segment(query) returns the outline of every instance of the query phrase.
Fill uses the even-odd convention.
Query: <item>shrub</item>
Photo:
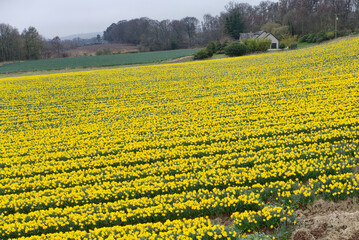
[[[279,47],[280,49],[284,49],[286,47],[285,44],[281,43],[280,42]]]
[[[239,42],[234,42],[225,47],[224,52],[226,55],[231,56],[241,56],[247,53],[247,47],[243,44]]]
[[[224,51],[224,50],[231,42],[227,39],[225,39],[222,44],[221,47],[222,50]]]
[[[109,55],[113,52],[111,52],[111,49],[107,48],[100,48],[102,49],[98,49],[96,52],[96,54],[97,56],[102,55]]]
[[[298,36],[287,35],[282,39],[281,44],[284,44],[285,46],[290,48],[293,49],[294,45],[296,46],[298,42],[297,37]]]
[[[320,32],[316,34],[316,42],[319,43],[323,42],[324,41],[328,40],[326,33],[327,32]]]
[[[289,47],[289,49],[297,49],[297,44],[291,44]]]
[[[214,53],[207,51],[207,49],[203,49],[199,50],[194,56],[194,59],[197,60],[205,59],[210,57],[214,55],[212,54]]]
[[[315,43],[319,43],[324,41],[334,39],[335,37],[335,32],[333,31],[327,31],[329,32],[324,32],[312,33],[305,35],[299,38],[299,42]],[[350,32],[346,30],[341,31],[337,32],[337,36],[339,37],[348,35]]]
[[[206,47],[206,51],[210,54],[211,54],[211,57],[216,51],[216,47],[215,43],[211,42],[209,43],[208,43]]]
[[[341,30],[343,31],[338,31],[337,34],[338,37],[346,36],[350,34],[352,32],[348,30]]]
[[[297,40],[301,43],[306,42],[307,42],[307,39],[308,35],[305,35],[301,37]]]
[[[261,52],[265,52],[266,51],[271,47],[271,42],[272,44],[271,40],[267,39],[258,39],[257,42],[257,51]]]
[[[307,42],[310,43],[315,43],[316,41],[316,34],[314,33],[310,33],[312,34],[308,34],[307,37]]]
[[[220,41],[216,41],[215,45],[216,53],[218,54],[223,53],[224,49],[222,46],[221,42]]]
[[[257,48],[257,44],[255,39],[244,39],[244,41],[243,41],[249,52],[255,52]]]
[[[270,48],[271,44],[271,40],[267,39],[245,39],[244,42],[249,52],[264,52],[268,50]]]
[[[121,53],[123,54],[130,54],[137,53],[141,52],[137,49],[134,49],[130,50],[126,50]]]
[[[336,34],[332,31],[326,33],[326,37],[329,39],[334,39],[335,35]]]

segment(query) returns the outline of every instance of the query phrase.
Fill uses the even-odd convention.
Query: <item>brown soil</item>
[[[297,225],[290,239],[295,240],[359,240],[359,199],[357,198],[356,198],[338,202],[337,203],[329,201],[319,200],[312,204],[308,205],[306,209],[297,211]]]
[[[213,224],[218,225],[223,225],[227,227],[228,227],[232,226],[233,222],[233,221],[230,216],[230,214],[222,214],[214,217],[210,217],[210,221],[211,220]]]
[[[70,57],[85,56],[92,56],[96,55],[96,51],[100,49],[106,49],[104,48],[110,49],[112,53],[123,53],[129,51],[133,51],[138,49],[137,46],[128,44],[121,44],[113,43],[111,44],[102,44],[85,46],[70,50],[66,51],[66,52]]]
[[[178,58],[165,61],[167,63],[172,63],[185,62],[193,60],[193,56],[187,56],[179,58]]]

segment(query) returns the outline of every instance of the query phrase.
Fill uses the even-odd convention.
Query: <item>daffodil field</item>
[[[215,60],[173,64],[0,79],[0,239],[248,239],[264,230],[263,239],[276,237],[278,230],[295,224],[294,209],[320,198],[338,200],[359,195],[359,37],[354,37],[306,49]],[[229,216],[233,222],[231,226],[218,224],[212,219]]]

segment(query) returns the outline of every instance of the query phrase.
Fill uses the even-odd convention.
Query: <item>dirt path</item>
[[[297,210],[298,217],[296,219],[297,225],[290,239],[295,240],[359,240],[359,198],[344,200],[337,203],[329,201],[319,200],[309,206],[304,210]]]
[[[191,61],[193,60],[193,56],[187,56],[183,57],[174,59],[167,60],[163,62],[167,63],[175,63],[182,62]]]

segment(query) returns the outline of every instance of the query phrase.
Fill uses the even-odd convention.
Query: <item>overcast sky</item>
[[[155,20],[174,19],[180,19],[187,16],[193,16],[197,18],[201,21],[204,14],[209,13],[213,15],[217,15],[224,10],[224,6],[231,0],[0,0],[0,23],[5,23],[17,28],[21,33],[24,28],[33,26],[38,30],[40,34],[47,38],[52,38],[56,36],[64,37],[69,35],[81,33],[102,32],[112,23],[121,20],[127,20],[142,17],[148,17]],[[243,0],[238,2],[246,2],[252,5],[256,5],[262,0]]]

